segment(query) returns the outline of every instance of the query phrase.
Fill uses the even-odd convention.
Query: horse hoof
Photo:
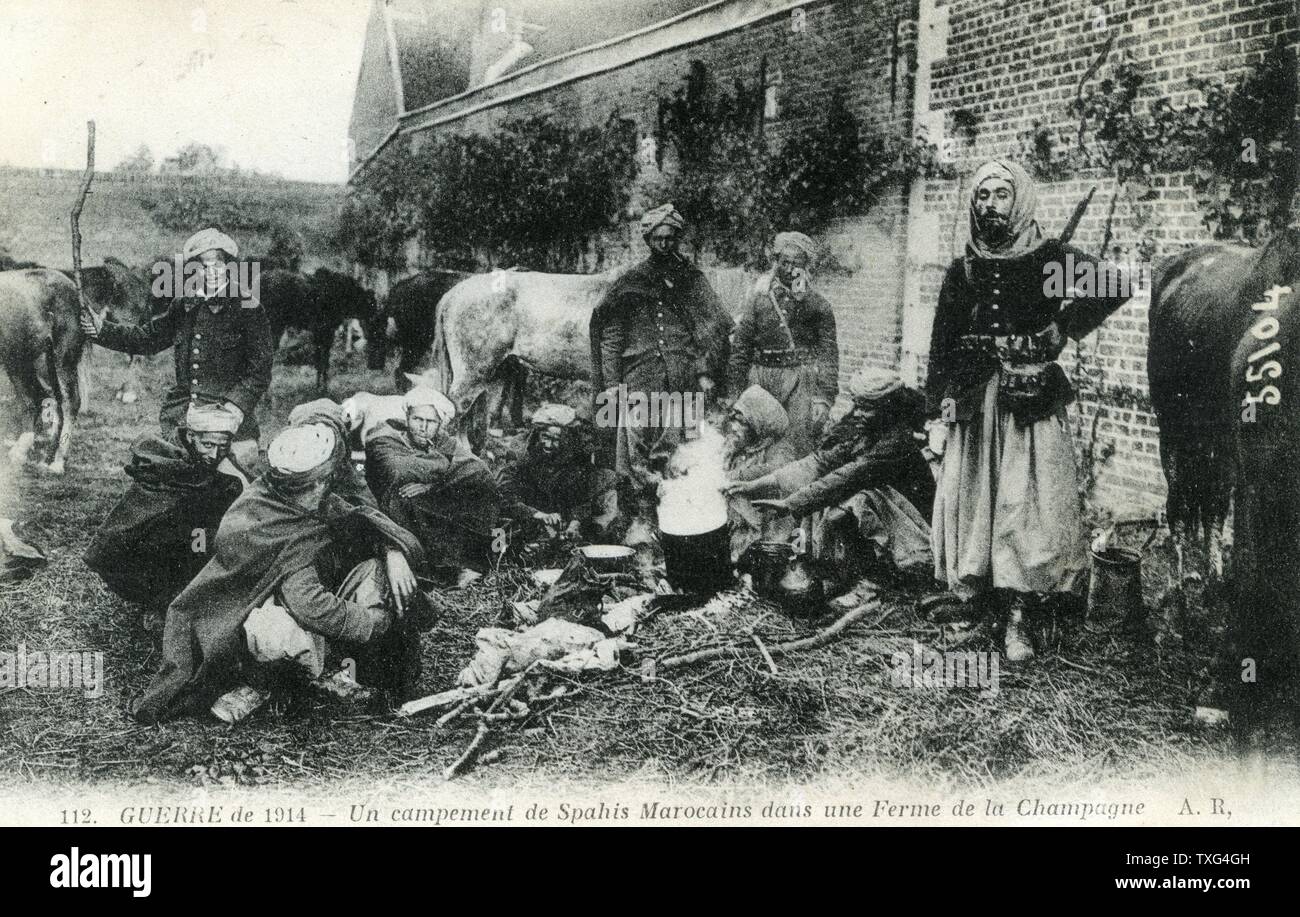
[[[61,459],[47,464],[42,463],[39,467],[42,472],[54,476],[61,476],[65,474],[65,463]]]
[[[121,396],[122,403],[128,405],[136,403],[138,396],[135,392],[124,392]]]
[[[11,449],[8,453],[8,461],[11,466],[17,468],[21,468],[26,465],[27,457],[27,453],[16,451]]]

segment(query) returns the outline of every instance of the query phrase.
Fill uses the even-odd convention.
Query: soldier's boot
[[[1016,595],[1011,602],[1007,617],[1004,636],[1004,653],[1008,663],[1019,663],[1033,659],[1036,654],[1032,641],[1028,620],[1029,600],[1027,596]]]

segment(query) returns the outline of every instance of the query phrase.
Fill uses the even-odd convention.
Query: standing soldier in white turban
[[[816,254],[815,242],[802,232],[782,232],[774,240],[774,269],[761,277],[744,305],[731,349],[728,388],[736,396],[752,383],[762,386],[780,402],[790,422],[787,437],[798,458],[812,452],[838,392],[838,348],[835,317],[829,302],[808,285]]]
[[[1065,408],[1075,395],[1057,359],[1067,340],[1091,334],[1128,296],[1083,296],[1051,290],[1046,280],[1071,257],[1075,266],[1105,273],[1092,288],[1099,291],[1125,290],[1114,268],[1073,247],[1044,238],[1034,217],[1036,195],[1031,177],[1015,162],[991,159],[975,172],[969,204],[969,240],[965,256],[953,261],[942,284],[933,327],[926,392],[930,451],[942,458],[932,524],[936,576],[963,599],[993,599],[992,610],[1005,617],[1004,645],[1008,661],[1023,661],[1034,656],[1032,617],[1048,596],[1072,593],[1082,585],[1087,563],[1080,517],[1075,459]]]
[[[83,311],[81,322],[87,335],[102,347],[130,354],[152,355],[173,347],[176,381],[163,397],[159,423],[165,436],[170,436],[182,422],[190,404],[218,404],[236,413],[241,420],[230,450],[245,468],[251,468],[258,453],[258,428],[254,410],[270,386],[274,348],[268,319],[254,291],[241,288],[239,271],[229,269],[228,261],[238,256],[238,245],[227,235],[211,227],[192,235],[183,248],[184,277],[172,279],[176,294],[164,309],[139,325],[122,325]],[[185,282],[193,279],[195,265],[202,265],[202,284]]]
[[[598,431],[601,449],[600,464],[627,476],[636,474],[656,455],[668,455],[680,440],[687,416],[673,425],[667,417],[642,419],[618,413],[612,424],[600,419],[614,414],[608,409],[619,404],[620,385],[633,395],[680,394],[680,403],[693,403],[696,392],[710,398],[716,385],[725,383],[727,348],[733,322],[701,271],[680,254],[679,245],[686,220],[670,203],[646,213],[640,226],[651,256],[619,277],[593,313],[590,326],[596,423],[613,429]]]
[[[416,535],[426,552],[431,568],[454,574],[458,584],[465,584],[487,567],[499,503],[496,481],[488,466],[445,429],[455,417],[455,407],[445,395],[428,385],[419,385],[404,394],[406,421],[389,421],[370,434],[365,443],[367,483],[386,514]]]

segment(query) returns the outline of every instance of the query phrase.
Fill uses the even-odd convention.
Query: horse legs
[[[66,457],[69,450],[74,424],[81,410],[82,397],[77,369],[81,363],[82,347],[66,347],[63,352],[51,357],[57,385],[59,414],[58,434],[51,443],[48,466],[42,466],[49,474],[62,475],[65,470]]]
[[[487,439],[489,415],[490,387],[478,386],[468,392],[463,390],[458,392],[454,384],[452,390],[446,393],[457,409],[457,435],[466,442],[475,454],[479,455]]]
[[[326,324],[318,324],[312,332],[314,346],[315,364],[318,390],[323,394],[328,394],[328,382],[329,366],[335,330],[334,326]]]
[[[126,377],[120,385],[114,395],[115,399],[120,401],[124,404],[134,404],[139,398],[141,368],[143,364],[143,358],[136,355],[127,355],[126,360]]]
[[[510,396],[509,401],[511,425],[516,429],[523,425],[523,404],[528,375],[528,367],[521,361],[517,361],[511,373],[509,385]]]
[[[35,432],[43,423],[49,426],[57,422],[57,406],[47,378],[41,372],[42,366],[47,365],[44,349],[32,361],[22,363],[17,372],[9,368],[9,379],[20,399],[27,401],[30,426],[22,431],[13,447],[9,450],[8,457],[11,464],[21,468],[26,462],[35,440]]]
[[[91,388],[89,365],[94,348],[86,348],[83,352],[82,358],[77,365],[77,389],[80,395],[82,409],[90,411],[89,400]]]
[[[1186,580],[1185,552],[1187,537],[1184,526],[1179,523],[1174,523],[1171,528],[1171,532],[1175,557],[1175,586],[1180,589]]]
[[[417,348],[407,345],[403,345],[394,373],[395,390],[399,393],[405,393],[414,385],[407,377],[407,373],[416,374],[421,355]]]
[[[528,373],[528,367],[514,357],[507,357],[500,365],[494,378],[494,394],[489,411],[489,420],[508,430],[516,429],[523,425],[523,403]],[[509,412],[509,424],[505,423],[507,408]]]
[[[1207,560],[1208,576],[1212,581],[1221,582],[1224,575],[1224,564],[1222,546],[1222,535],[1221,524],[1212,523],[1206,526],[1203,544]]]

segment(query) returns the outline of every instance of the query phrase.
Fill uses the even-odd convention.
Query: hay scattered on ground
[[[1224,759],[1230,752],[1226,734],[1191,729],[1188,704],[1206,680],[1216,621],[1190,602],[1191,639],[1174,622],[1161,625],[1150,642],[1134,643],[1106,625],[1059,620],[1048,655],[1020,669],[1002,668],[998,694],[891,686],[889,648],[910,649],[913,640],[937,646],[940,628],[916,616],[915,593],[896,589],[881,594],[881,613],[852,626],[829,646],[777,659],[775,674],[759,652],[746,652],[643,680],[637,659],[613,673],[566,680],[581,691],[521,723],[494,728],[489,754],[472,778],[505,785],[525,774],[602,781],[636,776],[675,781],[808,781],[823,776],[900,776],[937,786],[1033,778],[1060,784],[1114,776],[1159,776]],[[95,411],[80,424],[67,478],[57,480],[26,473],[16,480],[4,513],[22,520],[22,534],[48,551],[52,563],[26,582],[0,587],[0,645],[104,651],[109,686],[103,698],[88,699],[75,692],[10,691],[0,694],[0,783],[109,781],[300,787],[353,778],[396,780],[436,778],[468,745],[477,725],[467,719],[434,728],[434,717],[406,719],[349,712],[312,697],[282,697],[239,726],[188,719],[151,728],[137,726],[123,714],[124,701],[145,686],[159,661],[150,641],[138,628],[138,613],[109,594],[79,559],[98,524],[126,485],[121,470],[133,437],[154,427],[161,384],[156,360],[140,403],[130,406],[106,400],[121,379],[120,362],[97,353]],[[424,638],[423,694],[446,689],[474,652],[474,634],[482,627],[513,626],[511,603],[541,596],[527,569],[505,563],[482,580],[453,594],[448,613]],[[694,611],[660,614],[635,635],[643,656],[661,657],[708,645],[753,644],[752,633],[768,646],[812,633],[814,628],[750,597]],[[278,366],[264,432],[274,434],[293,405],[313,396],[310,369]],[[331,387],[336,398],[359,388],[391,392],[388,372],[369,374],[353,363],[339,366]],[[1157,552],[1147,575],[1148,603],[1153,605],[1165,565]],[[964,648],[995,650],[987,634]],[[539,565],[563,565],[559,555],[532,559]]]

